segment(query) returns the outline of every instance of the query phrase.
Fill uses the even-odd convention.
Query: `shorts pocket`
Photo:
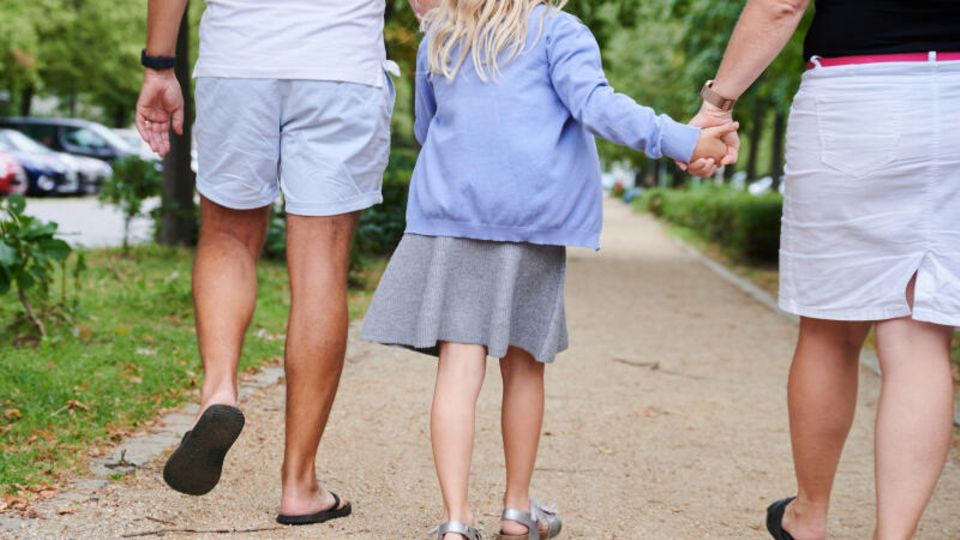
[[[903,125],[903,106],[904,96],[890,96],[883,99],[870,99],[863,96],[846,94],[842,96],[816,96],[818,130],[821,144],[821,161],[827,166],[856,178],[863,178],[883,168],[898,159]]]

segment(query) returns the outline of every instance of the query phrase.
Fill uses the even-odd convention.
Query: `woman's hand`
[[[725,154],[719,161],[704,159],[695,160],[689,164],[678,163],[681,169],[688,170],[693,176],[707,177],[713,175],[720,166],[736,164],[739,156],[740,139],[737,131],[731,131],[724,134],[722,139],[728,148]],[[700,128],[709,128],[726,125],[733,122],[732,111],[724,111],[710,104],[704,102],[699,112],[689,123]]]

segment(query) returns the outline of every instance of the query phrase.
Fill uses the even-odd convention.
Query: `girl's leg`
[[[468,503],[468,486],[473,447],[476,403],[484,379],[486,362],[486,350],[482,346],[451,343],[441,343],[439,365],[431,416],[431,437],[435,463],[444,504],[444,521],[455,520],[471,525],[475,522]],[[447,534],[444,540],[463,540],[459,535]]]
[[[952,329],[906,318],[877,323],[878,352],[882,371],[882,387],[878,408],[875,440],[878,526],[874,537],[879,540],[912,538],[925,508],[933,492],[947,457],[952,437],[953,397],[954,391],[950,368],[949,352]]]
[[[788,402],[794,463],[798,486],[797,497],[787,508],[782,525],[796,540],[821,539],[826,537],[827,515],[832,487],[842,451],[854,417],[858,384],[860,351],[872,324],[865,322],[847,322],[802,318],[798,343],[790,372],[788,387]]]
[[[517,348],[510,348],[500,364],[503,381],[502,428],[506,467],[506,488],[503,505],[526,512],[530,512],[530,486],[537,454],[544,412],[544,364],[536,361],[529,353]],[[526,526],[510,521],[505,521],[500,524],[502,532],[509,535],[522,535],[528,532]]]

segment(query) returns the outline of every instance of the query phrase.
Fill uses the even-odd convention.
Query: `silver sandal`
[[[555,507],[543,505],[535,500],[531,500],[531,512],[525,512],[512,508],[505,508],[501,516],[501,521],[511,521],[519,523],[527,527],[528,533],[524,535],[508,535],[501,533],[497,536],[497,540],[532,540],[551,539],[556,537],[560,534],[562,527],[562,522]],[[541,530],[539,523],[547,524],[546,531]]]
[[[476,528],[459,521],[453,520],[441,524],[427,533],[428,536],[434,536],[439,540],[443,539],[445,534],[458,534],[462,536],[467,540],[483,540],[481,532]]]

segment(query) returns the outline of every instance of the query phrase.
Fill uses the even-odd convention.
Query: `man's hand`
[[[173,70],[158,71],[146,68],[143,85],[136,107],[136,124],[139,132],[152,150],[163,157],[170,151],[169,134],[171,125],[177,134],[183,134],[184,112],[184,102],[180,85]]]
[[[677,163],[681,168],[689,171],[693,176],[707,177],[712,176],[720,165],[731,165],[736,163],[739,156],[740,141],[738,132],[734,131],[724,135],[722,140],[727,146],[727,153],[718,163],[708,159],[701,159],[688,164]],[[723,111],[716,107],[704,102],[699,112],[689,123],[697,127],[708,128],[729,124],[733,121],[732,111]]]

